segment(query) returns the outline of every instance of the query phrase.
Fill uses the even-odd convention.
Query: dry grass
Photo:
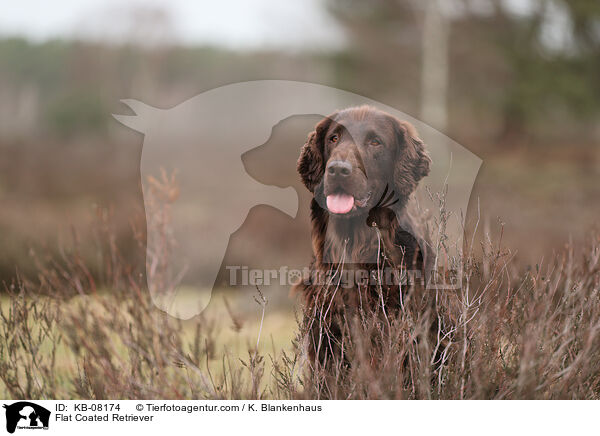
[[[440,399],[597,399],[600,395],[600,237],[590,235],[587,247],[567,247],[551,261],[529,270],[515,264],[511,253],[498,242],[484,241],[479,245],[483,254],[475,257],[472,242],[464,255],[465,284],[460,291],[425,291],[416,287],[402,289],[403,307],[398,310],[382,306],[373,311],[341,315],[343,354],[325,370],[316,362],[307,362],[304,352],[308,324],[320,319],[298,319],[295,337],[292,332],[293,317],[271,312],[265,298],[258,291],[253,322],[243,321],[233,304],[224,305],[221,315],[201,316],[187,322],[174,319],[155,308],[145,287],[143,268],[127,264],[111,236],[110,220],[100,212],[98,231],[100,278],[94,278],[74,247],[60,258],[38,261],[39,278],[17,280],[5,286],[7,297],[1,300],[0,375],[2,396],[13,398],[47,398],[131,399],[154,398],[194,399],[325,398],[378,399],[393,398]],[[262,328],[278,318],[283,334],[277,339],[266,337]]]

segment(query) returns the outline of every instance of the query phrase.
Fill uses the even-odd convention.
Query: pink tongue
[[[339,194],[333,195],[328,195],[326,201],[327,199],[327,206],[330,212],[338,214],[344,214],[349,212],[352,208],[354,204],[354,197],[349,195]]]

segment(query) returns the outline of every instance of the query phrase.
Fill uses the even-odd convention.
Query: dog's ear
[[[398,145],[394,173],[394,182],[396,191],[400,194],[407,197],[414,192],[420,180],[429,174],[430,170],[431,159],[426,150],[425,145],[418,135],[415,128],[408,122],[395,119]]]
[[[301,177],[302,181],[310,192],[314,192],[315,187],[320,183],[324,173],[324,137],[332,121],[330,117],[326,117],[317,124],[314,131],[309,134],[306,142],[303,146],[301,152],[297,165],[297,170]]]

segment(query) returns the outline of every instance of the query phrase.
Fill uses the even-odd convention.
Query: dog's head
[[[423,143],[418,137],[414,128],[410,123],[400,120],[384,112],[368,106],[363,106],[335,112],[318,123],[304,145],[298,163],[298,170],[305,185],[314,195],[316,201],[331,213],[341,217],[349,217],[367,214],[372,209],[378,207],[386,207],[398,202],[405,202],[416,188],[419,181],[428,174],[431,161]]]

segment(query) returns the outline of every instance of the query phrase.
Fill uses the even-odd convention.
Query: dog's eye
[[[337,134],[334,134],[330,136],[329,141],[333,143],[336,143],[338,141],[339,137]]]
[[[381,140],[380,139],[375,137],[369,140],[369,145],[374,146],[378,146],[382,144]]]

